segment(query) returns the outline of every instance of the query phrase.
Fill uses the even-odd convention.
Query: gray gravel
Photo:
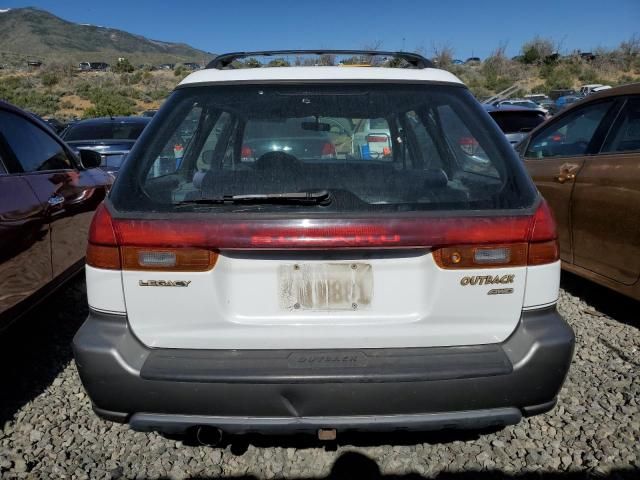
[[[84,284],[79,278],[0,338],[0,358],[5,376],[0,395],[0,478],[206,478],[213,477],[284,478],[476,478],[580,478],[585,476],[640,479],[640,305],[575,278],[565,277],[562,285],[576,295],[561,291],[560,311],[576,330],[578,351],[557,407],[550,413],[525,420],[518,425],[495,432],[456,432],[415,435],[375,435],[339,437],[340,444],[330,449],[310,438],[242,438],[221,449],[193,446],[155,434],[134,433],[124,426],[101,421],[91,412],[90,403],[81,386],[68,344],[86,314]]]

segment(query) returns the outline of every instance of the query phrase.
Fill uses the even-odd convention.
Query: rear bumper
[[[499,344],[463,347],[310,351],[302,350],[202,351],[170,349],[151,349],[141,344],[128,329],[125,317],[92,312],[74,339],[73,347],[80,376],[98,414],[107,419],[129,423],[135,429],[178,433],[197,425],[215,426],[231,433],[263,432],[268,433],[313,432],[320,428],[386,431],[400,429],[427,430],[446,428],[479,428],[517,423],[523,415],[534,415],[551,409],[570,365],[574,346],[574,333],[553,307],[523,313],[517,329],[505,342]]]

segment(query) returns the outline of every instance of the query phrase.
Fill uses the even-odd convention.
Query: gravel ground
[[[455,432],[408,435],[356,435],[339,437],[338,445],[325,446],[310,438],[238,438],[222,449],[194,446],[153,434],[134,433],[125,426],[101,421],[91,411],[89,399],[84,393],[70,352],[70,341],[86,314],[84,283],[80,277],[0,338],[0,353],[5,377],[0,393],[0,478],[329,478],[387,478],[410,479],[433,478],[469,479],[510,478],[574,479],[588,477],[640,479],[640,304],[568,275],[564,277],[559,309],[577,333],[576,357],[556,408],[550,413],[525,420],[518,425],[491,432]]]

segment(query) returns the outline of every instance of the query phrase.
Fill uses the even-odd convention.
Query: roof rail
[[[217,56],[207,65],[206,69],[224,69],[230,67],[234,61],[244,58],[263,56],[274,57],[294,55],[350,55],[373,56],[381,56],[392,57],[404,60],[412,67],[421,69],[426,68],[433,68],[433,62],[416,53],[397,51],[353,50],[329,50],[321,49],[319,50],[284,50],[262,51],[225,53]]]

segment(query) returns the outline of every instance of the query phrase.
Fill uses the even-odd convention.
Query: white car
[[[352,141],[354,154],[363,159],[377,159],[391,156],[392,148],[392,141],[388,121],[384,118],[369,118],[365,119],[361,119],[357,122]]]
[[[579,91],[580,95],[585,96],[604,90],[612,88],[612,87],[608,85],[598,84],[587,84],[589,85],[584,85],[580,87]]]
[[[529,99],[512,99],[508,100],[505,100],[494,103],[494,106],[500,107],[503,106],[511,106],[527,108],[539,111],[546,115],[548,114],[548,110],[544,108],[540,105],[534,101]]]
[[[556,310],[561,275],[556,228],[550,210],[502,133],[460,79],[416,55],[401,53],[398,58],[414,68],[292,67],[244,69],[227,68],[240,54],[223,55],[182,81],[154,117],[130,153],[109,196],[94,216],[87,253],[87,291],[90,314],[72,342],[79,373],[98,415],[143,431],[156,430],[170,434],[196,433],[203,442],[216,443],[222,434],[311,432],[326,440],[345,430],[424,430],[508,425],[553,408],[573,356],[574,333]],[[287,130],[288,140],[368,120],[367,135],[378,135],[378,119],[385,119],[388,152],[369,157],[298,144],[295,149],[248,150],[245,134],[263,122],[296,124]],[[179,159],[170,162],[178,141],[183,147]],[[157,162],[172,169],[153,169]]]

